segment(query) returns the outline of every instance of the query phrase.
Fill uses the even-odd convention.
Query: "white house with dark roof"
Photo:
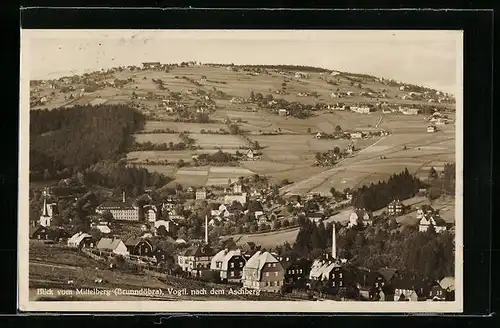
[[[422,232],[426,232],[431,227],[433,227],[436,232],[439,233],[447,230],[447,226],[445,220],[440,217],[438,213],[426,213],[421,219],[419,222],[419,231]]]

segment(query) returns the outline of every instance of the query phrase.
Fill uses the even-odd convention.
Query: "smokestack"
[[[332,257],[335,259],[337,259],[336,240],[336,228],[335,223],[333,223],[332,234]]]
[[[124,190],[122,193],[122,202],[125,203],[126,201],[126,195]]]
[[[209,217],[205,216],[205,244],[208,244],[208,218]]]

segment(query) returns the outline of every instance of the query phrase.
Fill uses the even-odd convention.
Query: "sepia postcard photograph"
[[[18,241],[18,299],[20,311],[39,312],[354,313],[457,313],[463,312],[463,32],[453,30],[21,30]]]

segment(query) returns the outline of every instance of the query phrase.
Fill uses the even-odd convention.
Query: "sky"
[[[421,31],[303,30],[97,30],[22,30],[22,52],[28,51],[30,79],[45,79],[109,68],[124,65],[138,65],[145,61],[159,61],[163,63],[179,63],[183,61],[193,61],[210,63],[308,65],[347,72],[369,74],[434,88],[454,94],[461,85],[457,68],[462,64],[462,35],[460,31]]]

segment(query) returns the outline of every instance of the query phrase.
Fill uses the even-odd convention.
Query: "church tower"
[[[49,208],[47,202],[47,193],[45,189],[43,192],[44,202],[43,200],[42,215],[40,216],[39,223],[40,225],[46,227],[51,225],[52,217],[52,211],[49,212]]]

